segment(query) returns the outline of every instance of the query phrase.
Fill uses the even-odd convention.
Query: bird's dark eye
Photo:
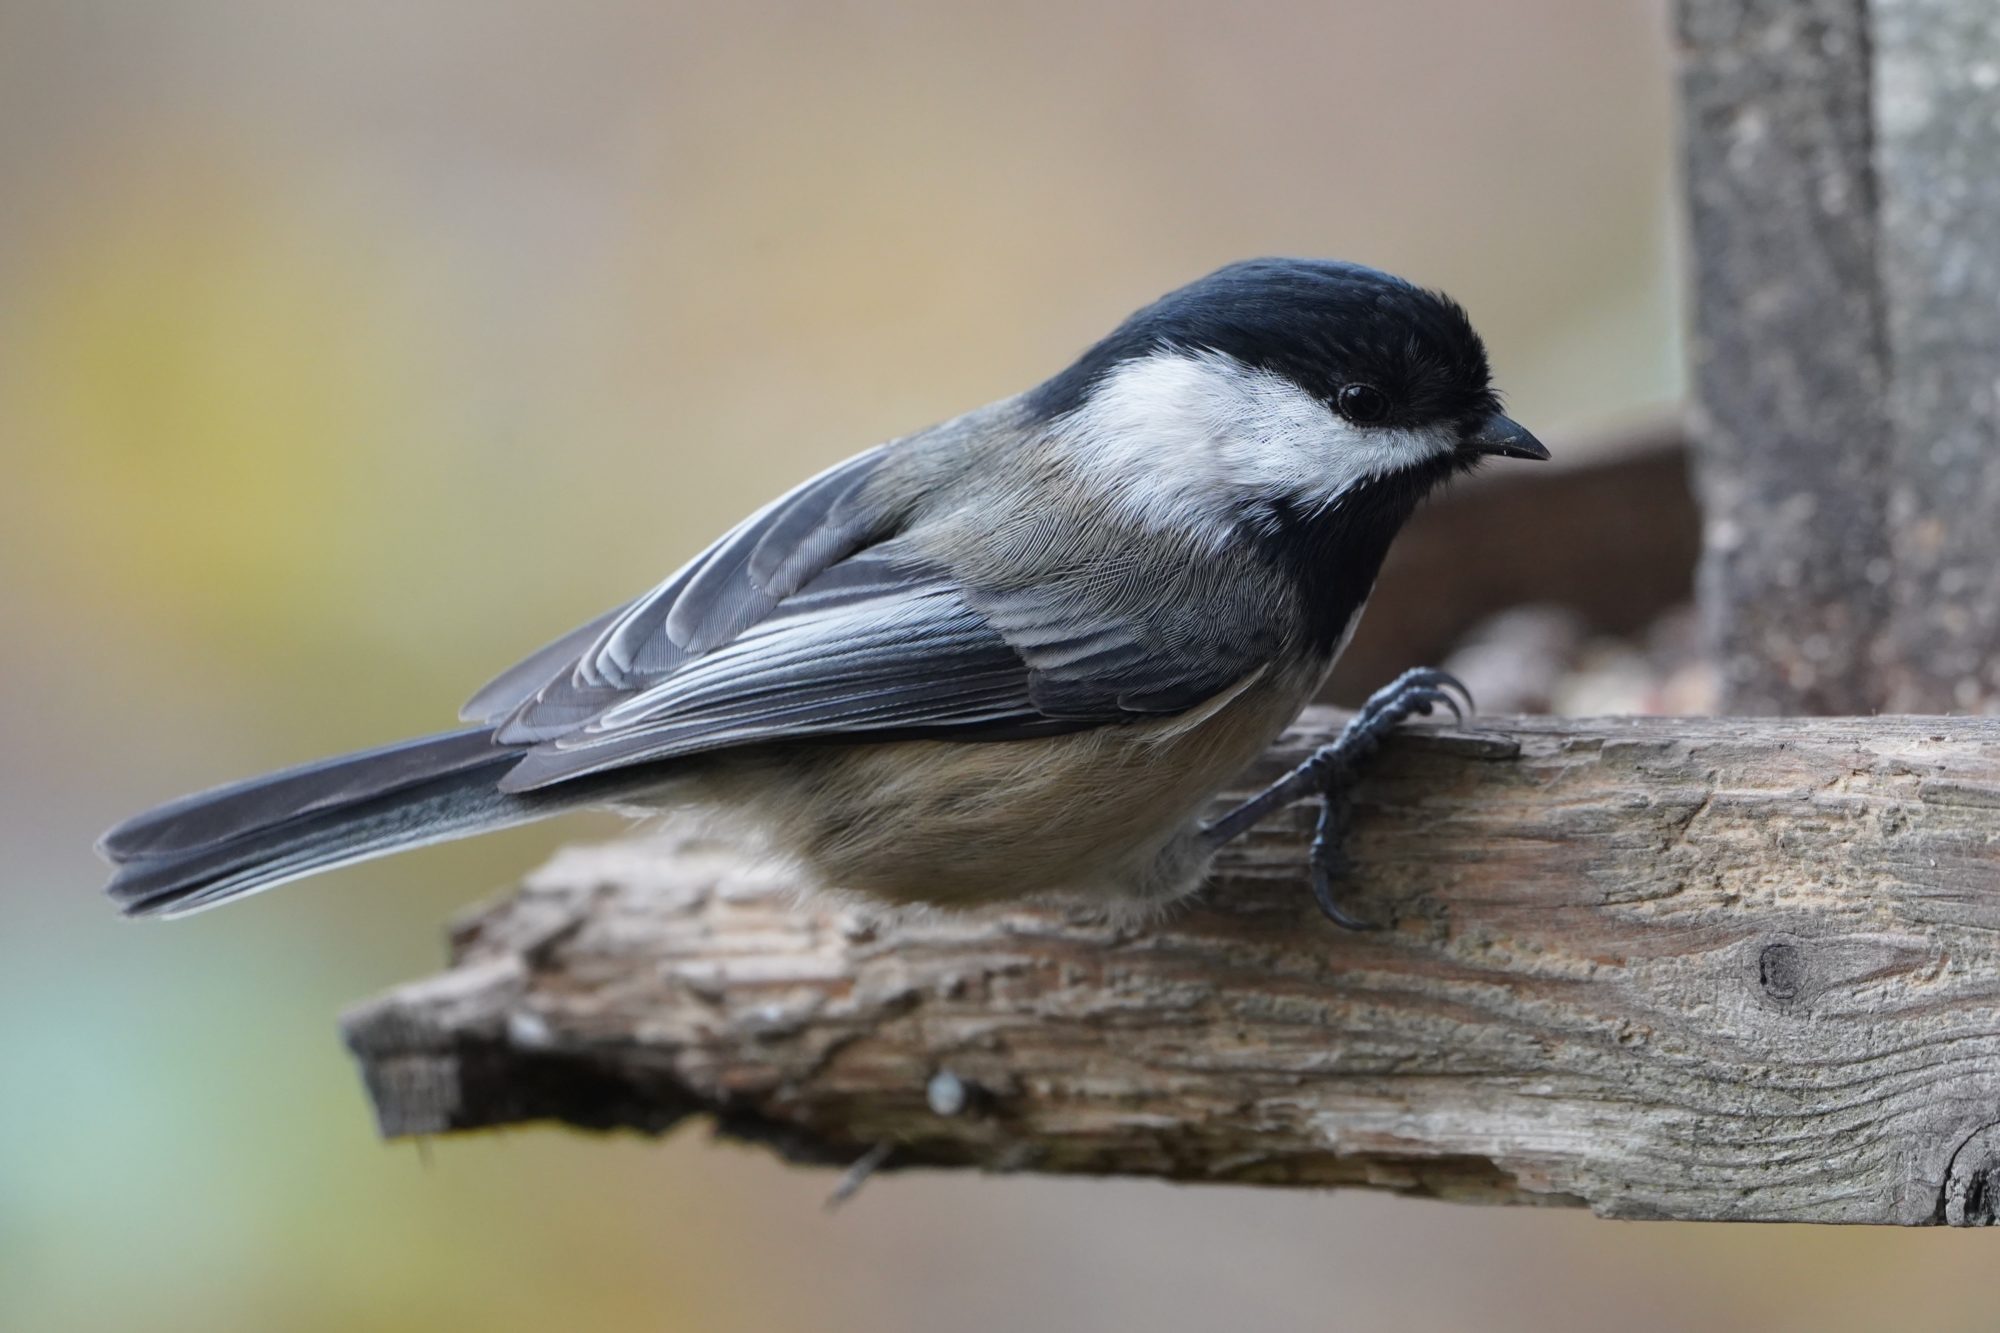
[[[1336,402],[1339,412],[1348,420],[1358,425],[1367,425],[1379,422],[1388,415],[1390,405],[1387,395],[1372,385],[1360,383],[1352,383],[1342,387],[1337,394]]]

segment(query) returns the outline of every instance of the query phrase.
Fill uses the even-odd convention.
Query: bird
[[[660,584],[539,649],[480,688],[461,712],[462,728],[309,764],[176,800],[123,822],[100,839],[112,901],[130,917],[183,917],[330,868],[584,808],[696,812],[784,860],[811,886],[879,902],[956,909],[1050,893],[1157,912],[1199,891],[1216,850],[1280,807],[1319,794],[1323,812],[1308,860],[1314,900],[1339,925],[1367,927],[1340,902],[1347,800],[1357,766],[1394,726],[1440,706],[1462,716],[1471,698],[1445,673],[1418,666],[1375,693],[1336,739],[1258,795],[1212,821],[1203,816],[1312,698],[1354,631],[1391,541],[1426,495],[1493,458],[1548,459],[1547,448],[1501,410],[1484,346],[1463,307],[1441,293],[1356,262],[1264,257],[1230,264],[1144,305],[1060,372],[1028,390],[846,458],[751,514]]]

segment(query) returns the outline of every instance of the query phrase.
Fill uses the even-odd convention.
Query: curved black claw
[[[1451,708],[1462,723],[1466,715],[1477,711],[1476,703],[1468,687],[1453,674],[1435,667],[1418,667],[1406,670],[1393,681],[1374,692],[1359,710],[1357,716],[1366,717],[1395,708],[1408,693],[1416,690],[1448,691],[1464,702],[1461,709],[1455,700]]]
[[[1352,915],[1338,899],[1334,883],[1355,867],[1342,848],[1351,810],[1344,792],[1330,790],[1324,795],[1316,832],[1309,853],[1309,881],[1314,900],[1326,918],[1341,928],[1354,931],[1382,930],[1382,924]]]
[[[1384,928],[1382,923],[1355,916],[1340,903],[1334,891],[1332,871],[1316,863],[1310,867],[1309,878],[1315,903],[1329,921],[1343,929],[1360,932],[1380,931]]]
[[[1394,701],[1391,707],[1378,716],[1378,720],[1394,718],[1397,722],[1410,715],[1429,716],[1439,704],[1449,710],[1458,724],[1463,725],[1467,716],[1457,695],[1443,687],[1419,686],[1408,689]]]

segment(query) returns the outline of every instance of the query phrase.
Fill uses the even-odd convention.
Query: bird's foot
[[[1414,715],[1429,715],[1442,705],[1461,723],[1474,705],[1468,689],[1452,675],[1434,668],[1413,668],[1373,694],[1333,741],[1316,751],[1290,773],[1204,828],[1202,837],[1213,849],[1225,844],[1274,811],[1316,792],[1323,801],[1309,855],[1309,880],[1315,902],[1327,918],[1347,930],[1379,929],[1379,925],[1354,916],[1339,902],[1335,884],[1353,868],[1343,846],[1352,819],[1351,787],[1358,767],[1396,727]]]

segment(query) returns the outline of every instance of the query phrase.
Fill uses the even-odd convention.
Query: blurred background
[[[142,804],[259,770],[441,726],[490,670],[652,582],[770,494],[858,448],[1030,385],[1146,299],[1234,257],[1289,252],[1355,257],[1451,290],[1474,312],[1512,406],[1569,460],[1681,395],[1670,59],[1662,6],[1573,0],[1197,5],[757,4],[0,0],[0,837],[0,1329],[989,1329],[1094,1327],[1873,1328],[1905,1316],[1915,1288],[1932,1327],[1988,1327],[1979,1236],[1603,1223],[1583,1215],[1149,1183],[885,1175],[836,1215],[821,1209],[832,1180],[684,1130],[663,1143],[548,1130],[383,1147],[332,1023],[340,1007],[441,963],[440,921],[598,825],[579,821],[413,854],[173,927],[122,923],[98,897],[92,836]]]

